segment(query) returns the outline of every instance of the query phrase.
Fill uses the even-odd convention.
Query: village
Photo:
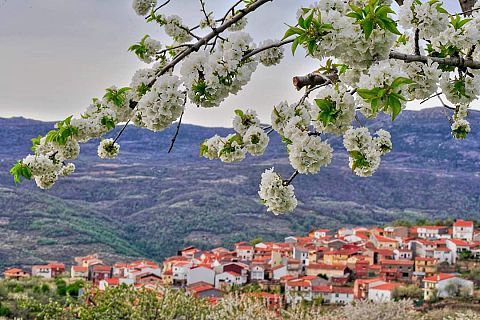
[[[238,242],[232,250],[221,247],[206,251],[193,247],[184,248],[176,255],[165,259],[162,264],[145,260],[139,260],[127,263],[121,262],[106,266],[98,253],[74,259],[74,264],[68,267],[63,263],[53,263],[31,266],[31,272],[18,268],[6,269],[3,274],[6,279],[20,279],[30,277],[40,277],[48,279],[66,277],[88,281],[99,290],[125,285],[134,288],[145,288],[156,290],[166,287],[182,289],[188,294],[200,298],[207,298],[213,301],[220,299],[227,293],[244,288],[255,288],[255,294],[265,299],[272,305],[285,305],[297,303],[349,304],[356,299],[366,299],[376,302],[385,302],[399,297],[394,293],[403,287],[415,287],[422,292],[419,300],[430,301],[448,297],[472,297],[479,283],[462,277],[458,267],[461,262],[470,269],[480,269],[480,229],[475,229],[473,221],[456,220],[453,226],[390,226],[382,228],[342,228],[336,231],[325,229],[314,230],[306,236],[288,236],[281,242]]]

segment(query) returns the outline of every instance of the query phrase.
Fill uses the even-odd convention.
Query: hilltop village
[[[285,305],[301,302],[318,302],[326,304],[347,304],[357,299],[367,299],[377,302],[387,301],[409,296],[404,293],[409,288],[420,293],[418,300],[431,301],[449,297],[471,297],[480,284],[474,279],[470,280],[463,276],[464,271],[480,269],[480,230],[476,229],[473,221],[457,220],[450,226],[389,226],[382,228],[342,228],[338,230],[320,229],[312,231],[307,236],[288,236],[281,242],[267,242],[257,241],[236,243],[233,250],[221,247],[206,251],[193,247],[189,247],[179,250],[177,255],[169,257],[160,264],[152,261],[140,260],[106,265],[98,254],[74,258],[74,264],[68,266],[63,263],[53,263],[31,266],[31,272],[20,268],[6,269],[3,274],[6,279],[19,279],[35,276],[49,279],[64,277],[89,281],[98,291],[121,285],[158,290],[164,287],[178,288],[196,297],[217,300],[232,291],[253,293],[275,305]]]

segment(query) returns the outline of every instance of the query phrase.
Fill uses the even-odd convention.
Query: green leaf
[[[364,32],[365,36],[366,39],[368,40],[372,33],[374,28],[374,23],[373,21],[369,19],[366,19],[361,22],[361,26]]]
[[[234,110],[234,113],[240,117],[241,118],[245,117],[244,116],[244,112],[242,110],[238,109]]]
[[[22,177],[28,180],[32,180],[32,173],[30,168],[21,161],[19,160],[10,170],[10,174],[12,175],[14,179],[14,183],[17,184],[21,182]]]
[[[398,88],[404,85],[409,85],[415,83],[414,81],[408,78],[404,77],[398,77],[392,82],[391,87],[392,88]]]
[[[371,89],[373,90],[365,89],[357,89],[357,94],[358,92],[359,96],[365,100],[370,100],[378,97],[378,91],[380,90]]]
[[[388,105],[390,108],[392,112],[392,121],[394,121],[397,116],[401,113],[402,109],[401,103],[399,99],[392,95],[391,94],[388,98]]]

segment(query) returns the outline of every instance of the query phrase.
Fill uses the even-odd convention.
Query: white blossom
[[[331,162],[333,155],[333,149],[329,144],[321,140],[320,136],[306,136],[302,138],[294,140],[292,144],[288,145],[289,159],[292,166],[295,169],[300,173],[305,174],[313,174],[318,173],[321,167],[328,166]]]
[[[65,165],[63,165],[58,174],[60,176],[68,176],[75,172],[75,165],[73,163],[69,163]]]
[[[271,66],[276,65],[280,63],[284,56],[284,48],[281,46],[277,47],[273,47],[263,51],[258,54],[260,63],[261,63],[265,66]],[[278,42],[278,41],[271,40],[262,41],[259,45],[260,48],[269,46]]]
[[[420,2],[417,0],[405,0],[399,11],[399,24],[406,29],[419,29],[419,36],[424,39],[430,39],[436,36],[448,28],[449,23],[449,15],[439,10],[438,3],[427,1]]]
[[[157,0],[133,0],[132,6],[134,10],[137,14],[141,16],[145,16],[157,3]]]
[[[184,109],[185,98],[183,93],[179,90],[180,82],[178,77],[174,75],[166,74],[158,78],[150,91],[143,96],[138,103],[136,111],[135,124],[145,127],[153,131],[162,131],[169,127],[174,121],[180,117]]]
[[[201,156],[211,160],[220,158],[219,157],[219,152],[223,149],[225,142],[220,136],[216,135],[206,140],[201,144]]]
[[[50,172],[40,176],[35,176],[35,181],[38,187],[45,190],[51,189],[55,183],[58,179],[58,176],[56,172]]]
[[[240,110],[236,110],[235,112],[236,114],[233,120],[233,127],[235,131],[241,135],[244,135],[250,127],[254,126],[258,126],[260,125],[260,121],[258,118],[257,113],[253,110],[249,109],[244,112]]]
[[[246,150],[243,145],[243,141],[241,137],[237,134],[230,134],[225,138],[225,142],[222,149],[219,152],[219,157],[221,161],[229,163],[241,161],[245,158],[246,154]]]
[[[338,135],[342,134],[350,127],[355,116],[355,102],[353,97],[344,86],[335,87],[329,86],[321,89],[317,96],[317,100],[322,100],[311,108],[312,124],[318,132],[332,133]],[[331,122],[324,123],[327,119]],[[332,109],[328,107],[332,105]]]
[[[113,159],[119,154],[120,146],[118,143],[114,142],[114,140],[110,138],[111,139],[103,139],[99,144],[97,152],[99,157],[103,159]]]
[[[257,126],[251,126],[245,133],[243,137],[243,142],[248,153],[254,156],[258,156],[262,155],[267,147],[269,142],[269,138],[263,129]]]
[[[387,131],[383,129],[381,129],[376,132],[377,137],[374,138],[373,141],[375,145],[377,150],[379,151],[382,156],[388,153],[392,150],[393,146],[392,142],[391,141],[391,134]]]
[[[282,179],[272,168],[266,170],[261,177],[260,189],[258,193],[263,202],[268,209],[266,210],[272,212],[277,215],[291,212],[297,207],[297,200],[294,193],[294,187],[291,185],[285,186]]]
[[[29,155],[21,161],[23,164],[29,167],[33,176],[42,176],[47,175],[53,172],[55,172],[59,169],[59,165],[52,160],[48,157],[44,155]]]
[[[379,149],[376,142],[370,134],[367,128],[362,127],[355,129],[352,128],[346,131],[344,137],[344,145],[349,153],[349,165],[353,172],[359,176],[366,177],[373,175],[380,165],[382,152]],[[387,135],[383,132],[379,132],[379,139],[386,141]]]
[[[165,22],[164,29],[166,34],[174,39],[177,43],[185,43],[190,41],[194,38],[188,33],[189,28],[183,24],[181,17],[177,15],[172,15],[165,18]]]
[[[290,136],[297,130],[291,130],[297,128],[301,131],[305,131],[310,123],[311,118],[309,110],[311,108],[310,104],[306,102],[299,104],[294,104],[290,105],[285,101],[273,107],[271,118],[272,128],[276,131],[282,136],[288,138],[287,135]],[[295,119],[291,123],[290,120],[295,117],[300,117]],[[287,128],[287,134],[283,131]]]
[[[470,131],[472,130],[468,121],[464,119],[460,119],[455,121],[451,124],[451,128],[452,136],[456,139],[465,139]]]
[[[478,76],[472,77],[468,76],[451,78],[449,72],[444,72],[440,80],[440,86],[443,93],[450,102],[454,104],[468,104],[475,100],[480,93],[480,77]]]

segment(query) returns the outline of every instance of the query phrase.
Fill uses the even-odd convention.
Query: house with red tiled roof
[[[387,280],[397,280],[395,279],[407,281],[411,280],[414,270],[414,261],[406,260],[396,260],[386,259],[380,261],[381,270],[380,273],[385,275]],[[392,270],[395,274],[392,274]]]
[[[72,278],[85,279],[85,280],[88,279],[88,267],[84,266],[75,265],[71,267],[70,277]]]
[[[455,264],[457,260],[458,256],[461,252],[470,251],[471,249],[471,244],[468,242],[462,239],[448,239],[447,241],[446,239],[446,244],[447,248],[451,250],[452,254],[452,262]]]
[[[235,250],[236,254],[239,259],[248,261],[253,259],[255,250],[254,246],[246,242],[240,242],[235,244]]]
[[[215,284],[215,272],[212,268],[207,265],[196,265],[198,266],[193,266],[187,269],[186,280],[187,287],[189,285],[190,285],[194,284],[198,282],[204,282],[213,285]]]
[[[373,232],[370,236],[369,240],[374,244],[375,248],[382,249],[388,249],[392,250],[397,249],[400,247],[399,241],[398,240],[379,235],[373,234]]]
[[[457,219],[453,225],[453,238],[456,239],[462,239],[467,241],[471,241],[473,240],[474,230],[474,225],[473,221],[466,221],[461,219]]]
[[[191,295],[195,297],[203,299],[208,298],[222,298],[224,294],[222,293],[224,292],[214,287],[210,283],[199,282],[194,284],[187,287],[186,292]]]
[[[452,264],[453,262],[453,257],[452,250],[446,247],[439,247],[435,249],[433,249],[433,258],[434,258],[439,262],[437,263],[447,262],[448,264]]]
[[[449,232],[449,228],[446,226],[415,226],[415,231],[416,237],[426,239],[431,239],[450,238]]]
[[[424,300],[430,300],[436,295],[443,298],[452,296],[453,295],[457,295],[461,292],[471,295],[473,295],[474,283],[471,281],[461,278],[455,274],[450,274],[440,273],[423,279],[424,287]]]
[[[240,274],[235,272],[229,271],[215,275],[215,288],[223,290],[228,290],[232,286],[241,286],[247,283],[247,279]]]
[[[112,268],[111,266],[103,265],[95,265],[90,267],[90,279],[95,283],[112,277]]]
[[[9,268],[11,269],[6,269],[3,274],[5,279],[13,279],[17,280],[30,277],[30,274],[19,268]]]
[[[368,299],[372,301],[377,303],[390,301],[393,300],[393,291],[398,287],[402,286],[402,283],[390,282],[389,283],[385,283],[370,287],[368,293]]]
[[[347,249],[343,249],[328,251],[324,252],[323,261],[323,263],[333,265],[340,264],[347,265],[349,261],[349,259],[356,255],[360,255],[362,253],[362,249],[358,248],[351,248]]]
[[[328,236],[334,236],[335,234],[335,232],[329,229],[316,229],[318,230],[314,230],[309,233],[309,237],[311,237],[317,239],[324,238]]]
[[[55,278],[64,274],[65,272],[65,265],[62,263],[49,263],[51,264],[43,265],[38,265],[32,266],[32,276],[37,276],[49,279],[54,278]]]
[[[330,265],[322,263],[311,263],[306,268],[306,274],[310,276],[317,276],[322,275],[329,279],[333,277],[343,277],[351,274],[351,270],[345,265],[339,264]]]
[[[377,277],[376,278],[362,279],[356,279],[354,282],[354,298],[357,299],[367,299],[368,297],[369,289],[372,287],[382,284],[386,283],[383,278]]]
[[[343,305],[351,303],[354,299],[354,293],[352,287],[340,287],[329,285],[317,285],[312,287],[313,299],[321,297],[324,303],[337,304],[341,304]]]

